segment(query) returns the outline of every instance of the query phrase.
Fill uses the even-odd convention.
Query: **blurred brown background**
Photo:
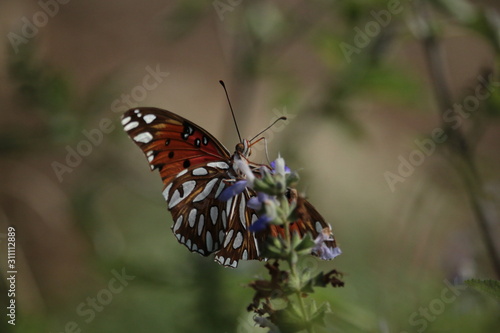
[[[169,227],[173,224],[161,194],[162,182],[120,127],[120,113],[133,106],[153,106],[171,110],[205,128],[232,150],[238,140],[219,79],[225,80],[243,136],[250,138],[281,115],[290,120],[268,132],[270,158],[282,154],[291,168],[301,172],[300,188],[331,224],[344,254],[332,262],[310,261],[314,267],[344,271],[345,289],[324,289],[317,299],[330,302],[333,312],[328,316],[326,332],[491,332],[500,326],[497,302],[474,291],[460,289],[453,302],[442,302],[443,289],[469,278],[499,278],[480,220],[482,215],[498,254],[500,183],[500,161],[498,15],[495,2],[401,2],[397,13],[391,13],[390,1],[280,1],[276,2],[254,1],[122,1],[118,3],[91,1],[2,1],[0,5],[0,30],[5,42],[0,45],[0,235],[2,279],[2,307],[7,304],[6,232],[9,225],[16,227],[16,294],[17,314],[15,327],[1,319],[2,332],[170,332],[265,332],[255,326],[245,308],[251,300],[251,290],[242,286],[264,271],[261,262],[245,262],[236,270],[226,269],[179,246]],[[416,143],[431,139],[433,130],[454,124],[448,139],[427,156]],[[492,94],[471,107],[468,118],[449,112],[454,121],[443,120],[445,111],[471,101],[477,88]],[[428,59],[437,39],[439,68],[451,95],[446,101]],[[423,155],[422,164],[414,166],[390,188],[387,171],[397,176],[402,159],[407,161]],[[118,293],[109,283],[124,271],[129,278]],[[153,89],[145,89],[146,76],[159,73]],[[348,44],[358,50],[347,57],[341,45]],[[254,160],[266,162],[262,147]],[[430,307],[431,320],[418,311]],[[88,133],[96,142],[89,144]]]

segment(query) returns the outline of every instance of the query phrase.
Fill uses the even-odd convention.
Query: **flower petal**
[[[272,169],[272,173],[283,174],[291,173],[291,169],[287,166],[286,167],[285,162],[283,158],[279,157],[276,160],[271,162],[270,165]]]
[[[258,211],[259,210],[262,208],[262,203],[259,199],[258,197],[253,197],[248,200],[247,205],[250,208]],[[261,193],[260,191],[259,194]]]
[[[332,248],[327,246],[323,243],[324,244],[321,244],[320,248],[314,248],[312,252],[316,254],[323,260],[330,260],[336,257],[342,253],[342,252],[339,247]]]
[[[234,184],[229,187],[225,188],[220,195],[219,194],[218,200],[222,201],[226,201],[235,196],[243,192],[247,186],[247,180],[241,180],[234,183]]]
[[[257,220],[252,224],[250,225],[249,230],[252,232],[258,232],[264,230],[267,226],[271,220],[268,216],[264,214]]]
[[[256,210],[260,210],[262,208],[262,204],[263,204],[267,201],[272,199],[272,197],[267,194],[263,192],[257,192],[257,196],[253,197],[248,201],[247,205],[248,207]]]
[[[333,248],[326,245],[325,241],[332,241],[333,239],[329,229],[325,228],[322,232],[318,234],[314,241],[316,245],[311,252],[317,255],[323,260],[330,260],[336,257],[343,252],[337,247]]]

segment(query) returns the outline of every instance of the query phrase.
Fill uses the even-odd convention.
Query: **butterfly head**
[[[249,157],[251,154],[251,145],[249,141],[245,139],[244,140],[236,145],[235,149],[235,153],[241,157],[245,158],[245,159]]]

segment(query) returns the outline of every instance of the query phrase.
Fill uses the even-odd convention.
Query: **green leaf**
[[[322,303],[322,305],[317,309],[316,310],[316,305],[314,301],[313,301],[312,305],[311,303],[312,315],[310,321],[311,323],[322,326],[325,326],[324,318],[326,313],[332,312],[331,311],[329,303]]]
[[[471,280],[466,280],[465,283],[469,286],[474,288],[475,289],[488,294],[495,297],[500,298],[500,281],[496,280],[489,279],[485,280],[473,279],[469,279]]]
[[[286,174],[286,186],[289,187],[295,187],[300,179],[299,175],[295,172],[290,172],[292,173]]]
[[[288,256],[287,250],[283,240],[279,237],[268,237],[266,240],[262,255],[267,258],[272,259],[280,259],[285,260],[289,257]]]
[[[312,279],[309,277],[306,278],[304,275],[303,280],[306,281],[303,285],[300,292],[309,294],[314,293],[314,291],[315,279]]]
[[[295,304],[289,304],[285,309],[276,311],[273,315],[273,323],[277,325],[282,333],[292,333],[299,332],[306,328],[306,323],[301,312]]]
[[[315,244],[314,240],[313,240],[311,235],[308,233],[300,240],[301,241],[294,244],[294,250],[298,253],[296,254],[301,255],[310,254],[310,253],[313,247],[314,249]]]
[[[295,275],[290,275],[288,285],[292,291],[300,291],[302,286],[301,285],[301,281],[299,276]]]

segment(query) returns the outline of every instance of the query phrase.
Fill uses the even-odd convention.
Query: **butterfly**
[[[217,200],[221,193],[241,177],[234,163],[236,159],[247,159],[251,151],[251,141],[244,140],[236,145],[235,151],[232,155],[219,141],[207,131],[190,121],[170,111],[151,107],[142,107],[129,110],[123,114],[121,122],[128,135],[144,153],[152,170],[158,170],[164,183],[163,195],[173,219],[172,231],[180,243],[184,244],[191,252],[196,252],[204,256],[215,253],[215,261],[225,266],[237,267],[239,260],[262,259],[259,248],[264,240],[269,236],[276,236],[283,233],[279,226],[269,225],[266,230],[254,233],[249,230],[249,226],[259,219],[258,213],[247,206],[248,201],[257,194],[249,187],[242,192],[226,201]],[[314,238],[323,233],[331,234],[331,227],[308,201],[296,194],[290,200],[296,200],[298,220],[291,225],[291,231],[304,235],[309,232]],[[324,243],[331,249],[337,249],[335,239],[330,238]],[[257,169],[262,165],[250,163],[253,172],[258,173]]]

